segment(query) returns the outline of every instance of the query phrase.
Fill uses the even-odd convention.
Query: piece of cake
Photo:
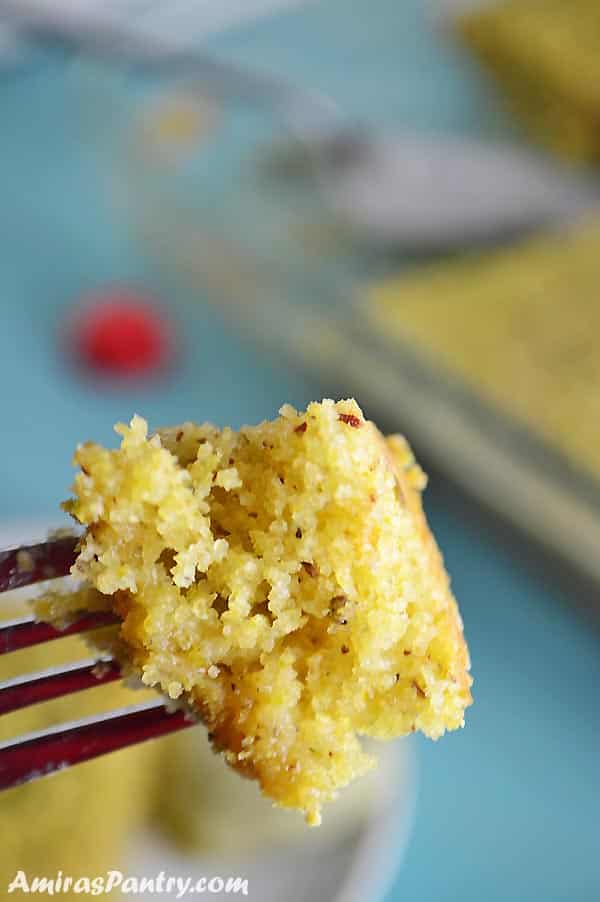
[[[74,573],[86,581],[80,594],[66,598],[50,597],[41,609],[44,617],[57,618],[70,607],[111,608],[123,619],[117,653],[126,668],[174,699],[186,699],[206,723],[212,743],[240,773],[258,780],[263,792],[281,806],[303,809],[309,824],[319,823],[321,804],[334,797],[337,790],[372,767],[372,758],[361,748],[360,735],[385,739],[419,730],[433,738],[463,725],[465,707],[471,703],[468,653],[457,607],[435,542],[428,529],[419,498],[426,481],[401,436],[385,440],[354,401],[325,401],[299,413],[286,404],[276,420],[236,431],[189,423],[148,436],[145,420],[135,416],[130,426],[117,426],[123,442],[117,451],[85,443],[75,454],[80,468],[67,509],[86,528]]]
[[[600,308],[597,297],[600,274],[600,220],[596,218],[567,230],[526,239],[514,246],[431,265],[406,276],[380,283],[371,289],[365,309],[371,325],[400,356],[406,347],[428,364],[444,385],[455,382],[514,420],[567,459],[571,465],[600,479],[600,357],[597,351],[597,335],[600,328]]]
[[[479,5],[457,18],[455,28],[460,37],[497,79],[511,106],[534,135],[565,156],[596,164],[600,159],[600,133],[598,126],[600,115],[600,5],[594,0],[501,0],[496,3]]]

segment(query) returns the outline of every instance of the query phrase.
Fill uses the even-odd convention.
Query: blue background
[[[569,598],[518,559],[434,481],[428,492],[427,507],[442,546],[461,605],[473,659],[475,701],[465,730],[438,743],[418,742],[421,777],[415,828],[406,858],[388,900],[587,900],[600,900],[600,646],[597,635],[569,609]],[[65,86],[63,64],[40,56],[33,67],[0,76],[0,521],[53,516],[71,481],[69,462],[75,444],[84,437],[106,441],[113,423],[138,411],[156,425],[193,418],[237,425],[272,416],[284,399],[298,405],[328,393],[328,386],[270,364],[199,308],[176,313],[187,342],[183,364],[166,379],[141,389],[101,388],[76,376],[61,352],[61,330],[70,307],[81,295],[115,282],[154,287],[154,278],[123,225],[115,220],[96,161],[81,149],[79,115]],[[466,59],[433,32],[418,0],[336,1],[283,14],[213,40],[215,48],[235,59],[280,71],[302,85],[328,92],[350,116],[375,125],[488,135],[507,131],[491,89]]]

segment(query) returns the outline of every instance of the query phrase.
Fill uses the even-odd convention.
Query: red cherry
[[[172,332],[169,324],[150,301],[143,297],[128,292],[114,292],[106,295],[94,297],[77,316],[74,324],[73,337],[78,355],[85,363],[96,371],[119,376],[139,376],[148,374],[163,366],[172,348]]]

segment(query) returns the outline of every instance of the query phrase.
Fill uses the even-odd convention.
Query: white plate
[[[414,805],[414,759],[410,743],[398,743],[387,748],[378,768],[377,786],[370,813],[349,832],[335,836],[325,826],[308,831],[305,839],[291,841],[251,854],[217,854],[192,856],[183,854],[154,834],[137,838],[133,843],[128,859],[130,873],[151,876],[163,870],[166,874],[185,878],[240,877],[248,880],[248,899],[257,902],[334,902],[378,902],[383,898],[399,868],[408,840]],[[176,899],[176,894],[150,894],[139,897],[147,902],[157,898]],[[231,895],[210,893],[210,898],[217,900],[231,899]]]

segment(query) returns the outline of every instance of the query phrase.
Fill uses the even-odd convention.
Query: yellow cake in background
[[[127,667],[174,699],[187,699],[206,722],[212,743],[239,772],[258,780],[263,792],[280,805],[302,809],[309,823],[319,823],[321,804],[335,797],[337,790],[373,766],[358,737],[389,738],[419,730],[434,738],[462,725],[470,696],[469,660],[462,625],[437,546],[427,527],[419,497],[426,481],[401,436],[385,440],[354,401],[325,401],[299,413],[287,404],[278,419],[238,431],[189,423],[148,436],[146,422],[136,416],[129,427],[118,426],[122,447],[113,451],[88,443],[79,447],[75,458],[81,469],[66,509],[87,528],[74,572],[87,582],[79,595],[47,599],[40,615],[53,619],[74,607],[112,608],[122,617],[120,657]]]
[[[102,757],[56,774],[0,793],[0,834],[2,841],[0,860],[0,886],[6,888],[19,870],[23,870],[30,881],[34,876],[54,878],[60,871],[75,878],[101,876],[111,869],[122,867],[126,844],[130,834],[146,822],[153,800],[157,760],[158,744],[150,743]],[[31,707],[0,718],[0,742],[60,723],[141,701],[145,694],[126,690],[119,683],[103,686],[78,694]],[[80,637],[70,637],[0,657],[0,681],[89,657],[89,649]],[[29,612],[22,592],[0,596],[0,621]],[[60,899],[73,900],[83,898],[73,891],[60,892]]]
[[[512,108],[532,133],[554,150],[570,158],[593,163],[600,162],[600,7],[597,0],[500,0],[481,4],[456,19],[455,28],[460,37],[498,81]]]
[[[596,220],[556,234],[527,239],[516,246],[441,263],[372,287],[365,309],[370,322],[391,347],[406,347],[422,356],[440,376],[462,383],[484,400],[509,415],[561,453],[576,466],[600,478],[600,357],[598,350],[600,311],[597,288],[600,283],[600,221]]]

